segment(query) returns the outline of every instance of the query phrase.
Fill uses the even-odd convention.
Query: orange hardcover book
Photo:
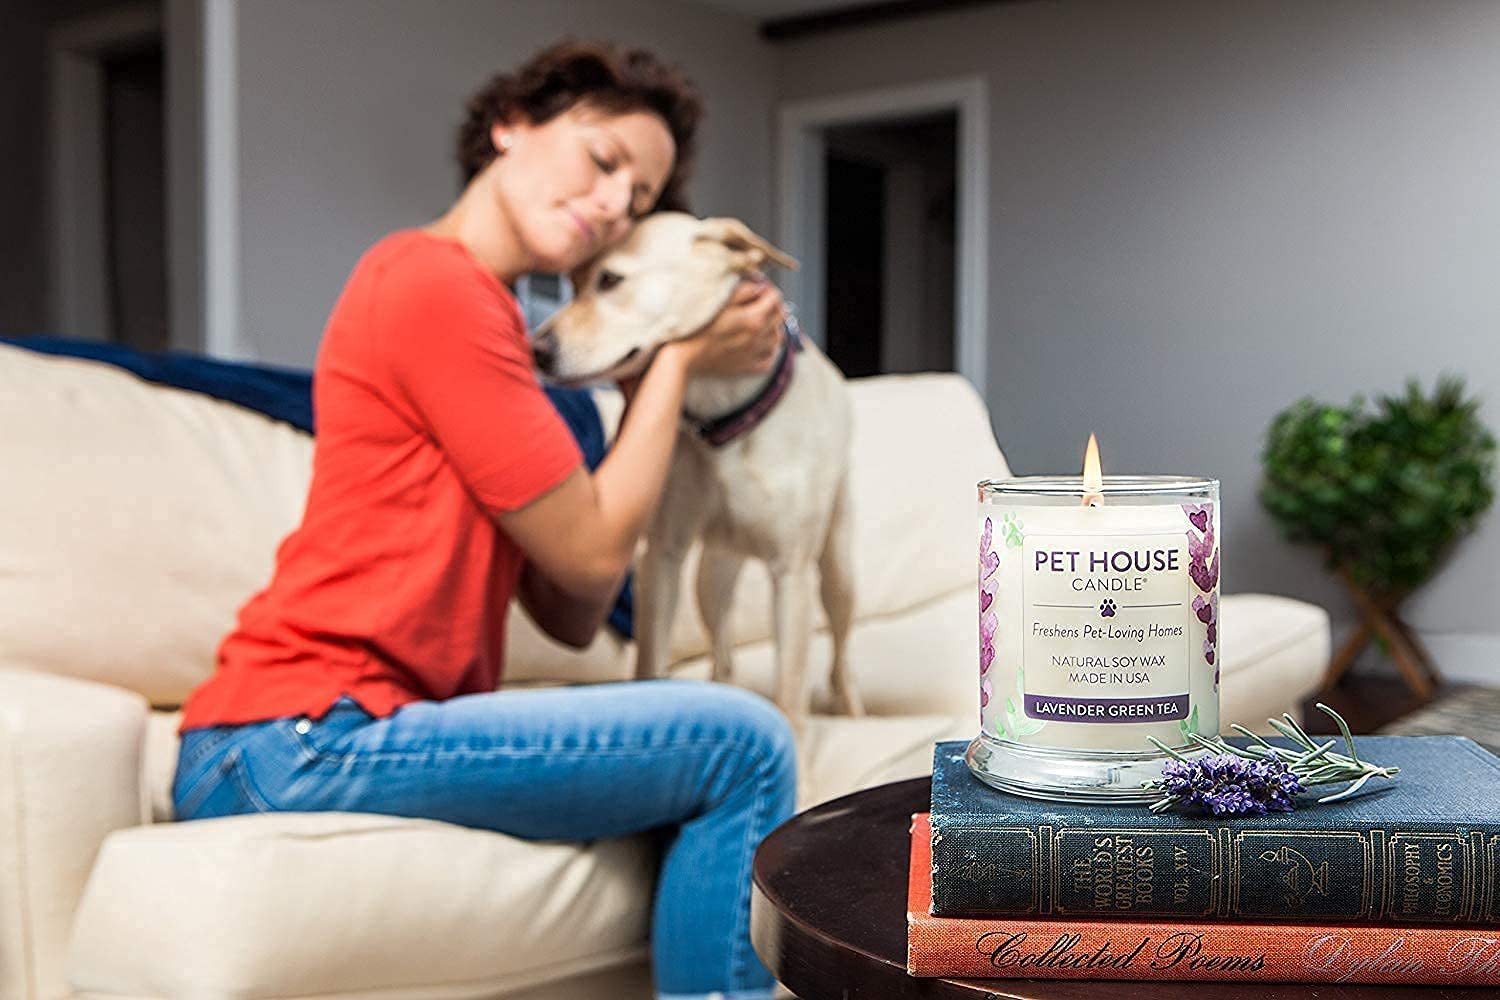
[[[1314,982],[1391,984],[1500,985],[1500,928],[1208,922],[935,917],[931,913],[931,831],[926,812],[913,816],[908,903],[908,973],[920,977],[1024,978]]]

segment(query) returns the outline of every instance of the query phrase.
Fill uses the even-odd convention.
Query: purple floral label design
[[[1207,626],[1207,642],[1215,647],[1217,642],[1218,607],[1218,595],[1215,591],[1206,599],[1200,595],[1194,597],[1192,608],[1198,620]],[[1206,662],[1213,663],[1213,659],[1210,655]]]
[[[1189,556],[1188,574],[1201,594],[1194,597],[1192,608],[1195,615],[1206,627],[1206,638],[1203,644],[1202,654],[1206,663],[1214,667],[1214,690],[1218,690],[1220,682],[1220,669],[1217,650],[1218,628],[1220,559],[1213,523],[1213,503],[1198,504],[1183,504],[1182,508],[1191,527],[1186,533]]]
[[[980,642],[981,707],[987,704],[988,698],[984,685],[988,683],[986,676],[995,658],[995,641],[998,628],[998,615],[993,605],[998,587],[999,554],[993,550],[994,528],[992,520],[986,517],[979,545],[979,620]]]
[[[1029,719],[1017,707],[1018,700],[1024,702],[1024,675],[1017,665],[1015,696],[997,696],[991,669],[995,660],[999,621],[995,603],[998,595],[1001,552],[1007,548],[1021,548],[1024,544],[1024,523],[1011,512],[1003,514],[998,534],[993,519],[986,517],[980,540],[978,555],[980,656],[979,658],[981,723],[1000,737],[1013,739],[1033,734],[1045,726],[1045,722]]]

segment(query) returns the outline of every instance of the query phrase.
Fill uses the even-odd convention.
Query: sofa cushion
[[[1318,688],[1329,660],[1331,643],[1328,613],[1321,607],[1291,598],[1261,594],[1235,594],[1221,599],[1221,726],[1226,733],[1231,723],[1238,723],[1256,732],[1274,734],[1265,721],[1287,712],[1301,718],[1301,702]]]
[[[25,472],[6,480],[6,516],[0,520],[0,605],[8,610],[0,635],[0,665],[97,680],[136,691],[157,704],[177,704],[212,667],[214,650],[241,603],[269,580],[276,545],[300,515],[310,473],[311,439],[259,414],[199,394],[151,385],[122,370],[91,361],[40,355],[12,347],[0,347],[0,425],[26,431],[0,435],[0,467]]]
[[[106,839],[78,911],[70,950],[69,979],[83,996],[360,997],[488,996],[632,959],[646,944],[656,857],[648,837],[580,844],[538,843],[434,822],[345,813],[282,813],[165,824],[115,832]],[[970,720],[943,715],[894,718],[810,719],[802,754],[806,767],[803,807],[879,783],[927,774],[933,742],[972,735]],[[162,712],[153,728],[156,740],[172,740],[171,715]],[[147,755],[165,763],[172,747]]]
[[[1236,594],[1224,597],[1221,603],[1222,637],[1221,645],[1226,653],[1222,674],[1231,675],[1272,658],[1285,649],[1303,647],[1315,650],[1320,647],[1326,650],[1329,640],[1330,622],[1328,612],[1321,607],[1301,600],[1268,594]]]
[[[816,715],[808,720],[799,752],[799,765],[802,771],[798,799],[799,810],[854,792],[890,782],[925,776],[931,774],[933,744],[940,741],[973,739],[977,731],[977,710],[972,716],[920,715],[854,718]]]
[[[75,989],[90,995],[282,997],[307,996],[482,996],[636,957],[647,937],[656,856],[648,838],[630,838],[583,845],[534,842],[434,822],[345,813],[284,813],[167,824],[116,832],[106,839],[75,920],[68,975]]]
[[[181,711],[153,711],[148,718],[145,733],[145,744],[142,755],[142,783],[149,805],[152,822],[169,822],[176,818],[172,793],[181,739],[178,733],[181,717]]]
[[[67,678],[0,669],[0,997],[63,997],[62,965],[72,914],[84,890],[99,842],[111,831],[147,821],[139,764],[146,707],[142,698],[120,689]]]
[[[7,517],[0,521],[0,602],[8,611],[0,636],[0,665],[95,680],[138,692],[156,706],[176,706],[213,670],[216,649],[243,603],[269,582],[277,545],[299,522],[311,473],[312,439],[281,422],[198,393],[154,385],[116,367],[90,360],[46,355],[0,344],[0,423],[28,431],[0,436],[0,467],[28,471],[7,481]],[[590,651],[573,652],[546,638],[516,606],[509,617],[511,662],[521,664],[520,677],[555,676],[580,680],[615,680],[629,671],[625,643],[606,629]],[[619,419],[619,393],[600,392],[601,414],[609,427]]]
[[[849,669],[868,713],[875,716],[938,715],[970,717],[977,733],[979,704],[977,607],[974,588],[966,587],[903,611],[856,620],[848,645]],[[769,637],[742,644],[735,649],[733,681],[770,698],[775,690],[775,646]],[[808,645],[809,683],[815,712],[832,710],[828,687],[831,644],[827,632],[819,630]],[[704,654],[682,662],[671,669],[674,676],[707,680],[711,672],[710,658]]]

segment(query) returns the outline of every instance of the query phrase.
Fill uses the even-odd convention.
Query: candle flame
[[[1082,476],[1084,494],[1083,503],[1087,506],[1099,506],[1102,502],[1102,469],[1097,441],[1095,435],[1091,434],[1086,447]]]

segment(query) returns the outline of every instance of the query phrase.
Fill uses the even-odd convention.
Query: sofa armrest
[[[102,842],[111,831],[148,822],[150,814],[141,782],[142,751],[148,707],[144,698],[123,689],[55,675],[0,668],[0,956],[0,997],[35,998],[65,996],[64,961],[72,918]]]

